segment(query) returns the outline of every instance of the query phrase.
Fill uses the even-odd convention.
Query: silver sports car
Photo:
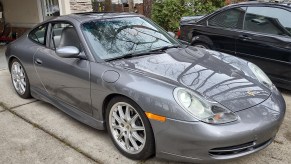
[[[172,160],[188,162],[206,162],[236,158],[256,152],[268,146],[273,140],[283,120],[286,106],[283,97],[262,70],[252,63],[223,53],[183,45],[150,20],[140,15],[121,13],[81,13],[58,17],[40,24],[7,47],[6,55],[11,74],[12,83],[18,95],[23,98],[33,97],[50,103],[74,118],[97,129],[106,129],[118,150],[127,157],[133,159],[146,159],[154,155]]]

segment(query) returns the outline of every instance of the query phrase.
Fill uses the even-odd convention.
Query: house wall
[[[70,9],[71,13],[89,12],[93,11],[92,6],[92,1],[90,0],[70,0]]]
[[[38,5],[39,5],[38,0],[0,0],[3,6],[4,12],[5,21],[9,23],[10,23],[11,26],[16,27],[21,27],[30,28],[40,22],[41,22],[41,17],[40,17]]]

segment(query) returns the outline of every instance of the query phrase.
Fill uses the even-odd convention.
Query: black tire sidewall
[[[114,144],[121,153],[125,156],[131,159],[136,160],[144,160],[154,155],[155,151],[155,146],[154,137],[150,122],[149,121],[144,112],[135,102],[128,98],[120,96],[118,96],[111,99],[111,100],[108,104],[106,110],[106,127],[109,134]],[[118,103],[119,102],[125,102],[131,105],[138,113],[140,115],[145,127],[146,133],[146,141],[143,150],[136,154],[131,154],[126,152],[116,143],[115,139],[114,139],[109,126],[109,114],[111,109],[114,104]]]
[[[30,85],[28,77],[26,71],[21,62],[17,59],[13,59],[10,65],[10,71],[12,71],[12,67],[13,63],[17,62],[18,63],[20,64],[25,74],[26,84],[26,86],[24,94],[21,94],[17,92],[16,88],[15,88],[13,83],[12,72],[11,73],[11,79],[12,85],[17,94],[22,98],[26,99],[31,98],[30,87]]]
[[[210,49],[210,46],[208,44],[204,43],[197,42],[199,43],[194,43],[193,46],[196,47],[197,45],[201,45],[205,47],[206,49]]]

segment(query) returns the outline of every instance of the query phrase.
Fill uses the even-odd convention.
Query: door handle
[[[42,63],[43,62],[39,59],[35,59],[35,64],[41,65]]]
[[[252,40],[252,38],[250,36],[246,35],[238,35],[240,36],[238,37],[244,41],[248,40]]]

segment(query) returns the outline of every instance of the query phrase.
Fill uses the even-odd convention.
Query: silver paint
[[[72,14],[72,15],[55,18],[49,21],[70,21],[76,29],[83,47],[82,51],[86,56],[86,60],[78,58],[60,58],[55,51],[33,42],[24,35],[8,46],[6,53],[7,61],[11,62],[13,58],[17,58],[25,69],[30,82],[32,96],[38,99],[49,102],[76,119],[97,129],[104,129],[106,102],[116,95],[123,95],[134,101],[145,111],[164,116],[168,119],[164,123],[153,120],[149,120],[154,133],[156,148],[156,156],[173,160],[193,162],[207,162],[240,157],[263,149],[271,142],[283,120],[286,106],[283,98],[275,87],[269,88],[260,83],[248,67],[248,62],[226,54],[193,47],[168,49],[164,54],[155,54],[109,62],[105,62],[94,57],[91,52],[80,29],[80,24],[93,19],[102,19],[118,17],[138,16],[129,14],[108,14],[92,17]],[[215,101],[236,113],[240,118],[237,122],[219,125],[214,125],[203,123],[189,115],[174,101],[173,90],[177,87],[185,87],[210,100]],[[255,149],[233,155],[228,155],[217,157],[209,156],[209,150],[215,148],[233,146],[251,142],[259,143],[269,142]],[[254,92],[251,96],[247,92]]]

